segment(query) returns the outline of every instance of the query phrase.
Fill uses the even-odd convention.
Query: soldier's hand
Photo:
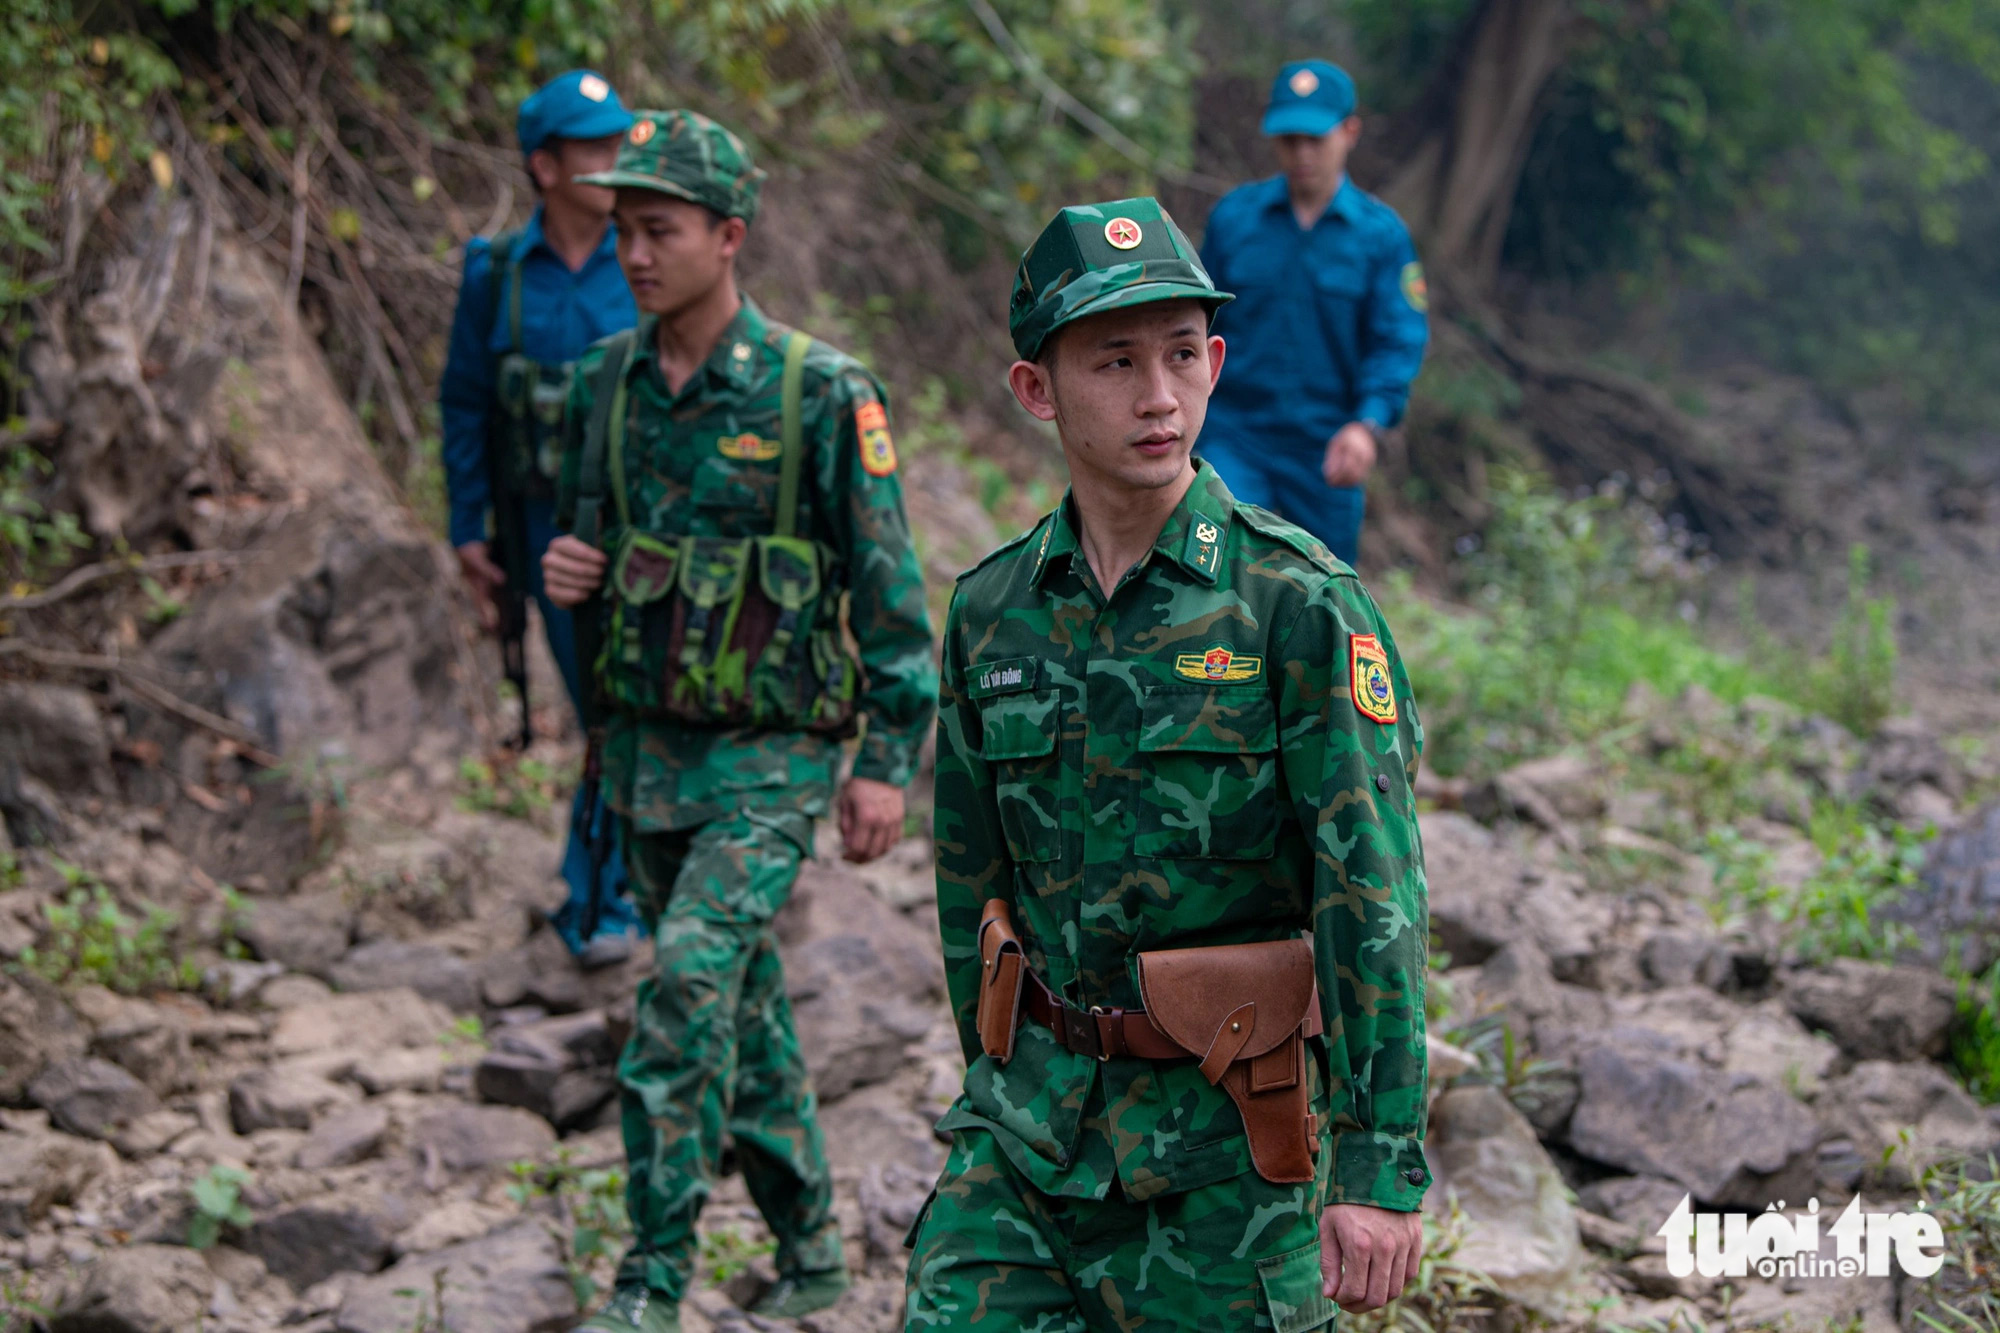
[[[455,548],[461,571],[470,592],[483,630],[490,633],[498,629],[499,619],[496,594],[506,583],[504,571],[491,559],[486,541],[472,541]]]
[[[851,777],[841,792],[838,811],[844,859],[857,864],[872,861],[889,851],[903,835],[906,799],[901,788],[870,779]]]
[[[544,589],[550,602],[559,608],[570,609],[578,606],[594,595],[604,578],[608,558],[603,552],[572,535],[565,534],[554,538],[542,558]]]
[[[1346,487],[1360,485],[1377,460],[1377,447],[1373,433],[1359,421],[1344,426],[1329,442],[1322,464],[1322,476],[1329,487]]]
[[[1340,1204],[1327,1207],[1321,1214],[1321,1274],[1324,1293],[1344,1310],[1354,1314],[1378,1309],[1397,1297],[1416,1273],[1423,1246],[1421,1213],[1392,1211],[1367,1205]]]

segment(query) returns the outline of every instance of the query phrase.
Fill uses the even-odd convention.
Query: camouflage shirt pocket
[[[1138,745],[1139,791],[1134,851],[1140,856],[1164,859],[1261,860],[1274,855],[1280,818],[1278,746],[1274,702],[1260,685],[1244,688],[1200,686],[1154,688],[1144,696]]]
[[[993,769],[998,813],[1011,859],[1017,862],[1051,861],[1060,857],[1059,780],[1057,746],[1060,693],[1056,686],[1038,688],[1038,674],[1033,659],[1016,659],[975,668],[967,691],[978,707],[981,732],[980,755]]]

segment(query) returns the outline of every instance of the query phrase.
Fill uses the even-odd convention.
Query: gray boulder
[[[61,1060],[48,1066],[27,1090],[31,1100],[48,1112],[56,1125],[70,1133],[107,1141],[127,1127],[164,1108],[155,1094],[123,1069],[99,1058]]]
[[[254,1067],[231,1082],[228,1092],[231,1118],[238,1133],[247,1134],[266,1128],[309,1129],[322,1111],[356,1101],[356,1093],[301,1065],[284,1063]]]
[[[1758,1208],[1775,1199],[1804,1197],[1811,1183],[1820,1129],[1811,1112],[1778,1088],[1753,1075],[1724,1073],[1673,1055],[1670,1042],[1646,1029],[1614,1028],[1578,1057],[1579,1101],[1568,1127],[1569,1146],[1580,1154],[1606,1164],[1675,1181],[1704,1203]]]
[[[50,1063],[83,1057],[90,1036],[55,988],[33,973],[0,970],[0,1102],[18,1103],[30,1085]]]
[[[57,792],[109,796],[115,792],[109,743],[101,717],[90,693],[78,688],[26,681],[0,681],[0,714],[7,722],[0,730],[0,769],[11,768],[41,781]]]
[[[410,1145],[421,1161],[435,1159],[443,1168],[456,1172],[476,1171],[524,1160],[541,1160],[556,1140],[546,1120],[518,1108],[464,1104],[444,1108],[418,1121],[410,1133]]]
[[[184,1247],[142,1244],[106,1250],[78,1273],[58,1303],[49,1325],[52,1333],[184,1333],[201,1327],[215,1289],[215,1279],[200,1256]]]
[[[1847,1055],[1857,1060],[1911,1060],[1942,1055],[1957,1006],[1953,985],[1937,971],[1917,966],[1896,966],[1842,958],[1821,967],[1794,972],[1785,980],[1785,1002],[1807,1028],[1825,1031]]]
[[[1536,1303],[1548,1303],[1576,1279],[1584,1255],[1566,1183],[1529,1124],[1499,1089],[1487,1085],[1448,1089],[1437,1098],[1431,1110],[1425,1151],[1436,1181],[1446,1196],[1455,1196],[1470,1225],[1456,1260],[1488,1276],[1510,1297]]]
[[[393,1236],[412,1220],[402,1197],[376,1189],[356,1190],[311,1197],[261,1217],[246,1231],[242,1247],[262,1259],[268,1270],[302,1291],[340,1272],[375,1273],[389,1261]]]
[[[391,1269],[350,1285],[334,1319],[335,1333],[404,1333],[413,1328],[431,1328],[453,1333],[561,1333],[579,1313],[557,1242],[536,1222],[523,1221],[474,1240],[403,1259]],[[441,1286],[443,1309],[437,1308]]]
[[[385,938],[368,942],[351,950],[328,970],[328,978],[343,993],[405,987],[456,1012],[470,1012],[479,1008],[480,981],[477,969],[460,956],[437,945]]]
[[[1996,1128],[1984,1109],[1947,1072],[1925,1061],[1905,1064],[1867,1060],[1828,1084],[1815,1105],[1827,1130],[1850,1143],[1863,1168],[1863,1183],[1871,1188],[1902,1188],[1908,1186],[1912,1173],[1946,1156],[1961,1154],[1979,1157],[1996,1145]]]
[[[1879,910],[1881,918],[1908,926],[1916,935],[1918,958],[1934,965],[1942,962],[1949,940],[1961,939],[1961,961],[1968,972],[1979,973],[2000,957],[2000,801],[1994,801],[1971,815],[1955,830],[1938,838],[1928,850],[1920,884],[1906,891],[1900,900]]]

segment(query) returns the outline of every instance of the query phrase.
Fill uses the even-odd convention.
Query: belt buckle
[[[1107,1062],[1112,1056],[1105,1028],[1098,1020],[1109,1018],[1115,1020],[1122,1016],[1123,1010],[1096,1005],[1092,1005],[1088,1012],[1094,1036],[1097,1042],[1096,1058],[1100,1063]]]
[[[1089,1013],[1075,1008],[1064,1002],[1061,1006],[1064,1029],[1063,1035],[1066,1049],[1073,1053],[1079,1053],[1101,1060],[1106,1059],[1095,1025]]]

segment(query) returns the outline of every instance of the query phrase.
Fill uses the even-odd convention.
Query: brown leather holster
[[[982,1050],[1003,1064],[1012,1056],[1020,1014],[1049,1029],[1064,1049],[1100,1060],[1126,1056],[1156,1060],[1196,1060],[1204,1077],[1229,1095],[1241,1114],[1256,1171],[1275,1184],[1312,1180],[1319,1130],[1310,1111],[1304,1040],[1322,1031],[1310,941],[1300,938],[1260,943],[1143,952],[1137,957],[1143,1009],[1079,1008],[1062,999],[1028,971],[1006,901],[994,898],[985,904],[978,939],[982,970],[977,1015]]]
[[[1004,1064],[1013,1055],[1026,970],[1021,944],[1012,924],[1008,902],[995,897],[984,904],[978,937],[981,971],[976,1020],[983,1052]]]

